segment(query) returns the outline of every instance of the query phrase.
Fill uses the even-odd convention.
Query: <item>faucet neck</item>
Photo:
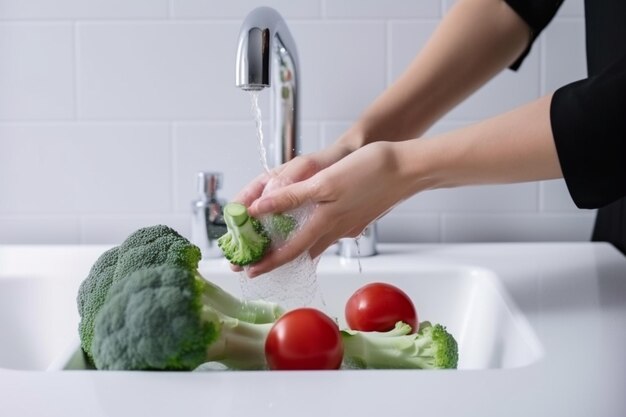
[[[236,64],[236,86],[244,90],[259,91],[265,88],[271,88],[273,142],[268,146],[270,158],[269,165],[275,167],[295,157],[299,148],[297,140],[299,127],[297,123],[299,94],[298,87],[298,58],[294,40],[284,20],[276,10],[268,7],[260,7],[251,11],[243,22],[239,35]]]

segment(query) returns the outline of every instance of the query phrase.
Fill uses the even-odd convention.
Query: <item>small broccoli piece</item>
[[[102,254],[93,266],[86,279],[82,282],[78,292],[77,303],[80,317],[79,332],[82,348],[89,358],[92,359],[92,344],[95,317],[105,300],[112,284],[139,269],[167,264],[195,270],[201,258],[200,250],[194,245],[170,227],[163,225],[157,225],[140,229],[131,234],[120,246],[113,248]]]
[[[106,301],[98,313],[95,322],[95,332],[93,342],[93,353],[97,369],[124,370],[191,370],[206,362],[216,361],[233,368],[246,369],[257,369],[266,367],[264,348],[266,338],[273,323],[256,324],[245,322],[226,314],[208,300],[215,298],[215,286],[187,269],[165,265],[159,267],[139,270],[112,284]],[[276,306],[267,302],[265,308],[269,310]],[[265,302],[257,301],[260,306]]]
[[[432,325],[428,322],[421,323],[419,332],[415,334],[410,334],[411,328],[407,323],[397,322],[394,329],[387,332],[366,332],[350,330],[342,330],[342,337],[344,348],[344,360],[348,365],[363,368],[386,368],[397,369],[401,368],[434,369],[443,369],[456,368],[458,360],[458,346],[452,335],[448,333],[445,327],[438,324]]]
[[[223,212],[225,221],[227,226],[227,233],[222,236],[218,239],[218,245],[227,259],[234,265],[244,266],[259,261],[263,256],[270,245],[270,239],[261,222],[249,215],[246,208],[243,204],[231,202],[225,205]]]
[[[267,229],[272,237],[276,237],[282,240],[287,239],[292,231],[296,228],[297,224],[296,220],[293,216],[286,214],[271,214],[264,223]]]

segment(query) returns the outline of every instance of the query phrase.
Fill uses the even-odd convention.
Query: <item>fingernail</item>
[[[253,278],[255,277],[259,274],[257,269],[253,267],[248,267],[250,268],[247,268],[246,272],[249,278]]]

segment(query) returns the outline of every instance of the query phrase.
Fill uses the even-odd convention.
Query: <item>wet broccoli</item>
[[[456,368],[458,361],[458,346],[453,336],[440,324],[432,325],[429,321],[421,322],[419,332],[410,335],[411,328],[407,323],[397,322],[395,328],[387,332],[368,332],[349,330],[342,330],[342,338],[344,345],[344,361],[351,366],[361,368],[368,368],[447,369]]]
[[[215,286],[187,269],[166,265],[158,267],[139,270],[112,285],[107,299],[96,318],[93,345],[94,358],[97,369],[130,370],[191,370],[206,362],[219,362],[231,368],[248,369],[257,369],[266,367],[264,348],[266,337],[273,323],[256,324],[237,319],[221,309],[220,303],[215,303]],[[274,311],[274,320],[282,312],[275,304],[256,300],[257,307],[263,307],[268,311]],[[248,306],[252,311],[256,308]]]
[[[231,202],[225,205],[223,211],[224,217],[227,227],[227,233],[222,236],[218,239],[218,244],[224,255],[232,264],[242,266],[248,265],[260,261],[270,246],[271,240],[260,221],[253,217],[249,216],[246,208],[243,204]]]

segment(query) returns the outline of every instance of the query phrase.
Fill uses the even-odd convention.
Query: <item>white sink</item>
[[[514,243],[506,244],[381,245],[379,256],[362,259],[362,274],[354,261],[344,264],[335,256],[323,256],[317,270],[329,313],[342,319],[343,305],[351,292],[367,282],[387,281],[402,287],[414,300],[421,318],[444,324],[456,337],[460,346],[459,370],[373,370],[262,372],[106,372],[62,369],[84,369],[80,360],[70,360],[77,350],[75,294],[77,287],[105,246],[0,246],[0,416],[28,416],[75,417],[84,415],[87,409],[92,417],[148,415],[155,417],[202,414],[237,417],[289,415],[317,417],[321,415],[417,415],[502,417],[548,416],[553,417],[626,416],[623,394],[626,387],[626,302],[626,259],[607,243]],[[236,294],[240,284],[224,261],[214,260],[201,265],[204,275]]]
[[[444,324],[459,342],[459,369],[515,368],[529,365],[543,357],[543,350],[534,332],[495,274],[487,269],[470,266],[415,262],[411,256],[400,254],[390,254],[364,260],[363,273],[359,272],[355,262],[345,265],[331,257],[321,261],[318,277],[328,314],[337,317],[343,326],[343,306],[352,293],[367,282],[380,281],[391,283],[403,289],[414,301],[420,319]],[[0,368],[39,371],[84,368],[78,352],[77,328],[78,320],[75,299],[78,286],[93,262],[106,247],[63,248],[11,247],[0,252],[0,338]],[[239,280],[228,268],[224,261],[216,260],[203,263],[201,272],[206,277],[234,294],[240,295]]]

